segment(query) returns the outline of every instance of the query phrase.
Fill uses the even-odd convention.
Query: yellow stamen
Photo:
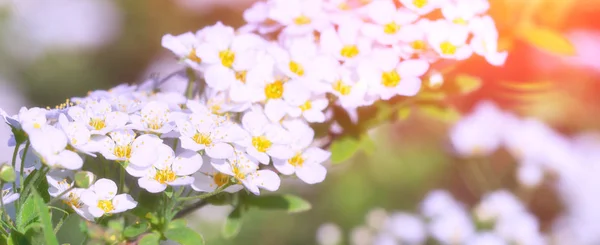
[[[265,94],[268,100],[269,99],[278,99],[282,97],[283,93],[283,82],[280,80],[276,80],[276,81],[265,86]]]
[[[256,136],[252,138],[252,145],[260,152],[265,152],[271,147],[272,143],[270,140],[269,140],[264,136]]]
[[[460,17],[453,20],[454,25],[455,24],[462,25],[466,25],[468,24],[466,20],[464,18]]]
[[[120,158],[124,158],[129,159],[131,156],[132,149],[130,145],[118,145],[114,147],[113,153],[116,157]]]
[[[80,208],[84,205],[83,204],[80,200],[80,198],[73,193],[72,192],[68,194],[67,200],[63,200],[63,204],[64,203],[74,208]]]
[[[235,57],[235,53],[232,51],[228,49],[219,52],[219,56],[221,60],[222,65],[226,67],[231,68],[233,63],[234,63]]]
[[[302,111],[306,111],[311,109],[312,108],[312,104],[310,100],[307,100],[306,102],[299,107]]]
[[[236,179],[240,180],[244,180],[246,176],[245,176],[239,168],[240,167],[234,166],[232,170],[232,172],[233,172]]]
[[[213,177],[214,183],[219,187],[220,187],[228,183],[230,178],[230,176],[222,173],[216,173]]]
[[[426,6],[428,4],[428,0],[413,0],[413,5],[418,8],[422,8]]]
[[[297,25],[306,25],[311,23],[312,22],[311,19],[304,15],[300,15],[294,19],[294,23]]]
[[[425,50],[426,46],[426,43],[422,40],[417,40],[412,42],[410,43],[412,44],[410,44],[413,49],[416,50],[422,51]]]
[[[168,169],[160,170],[156,170],[155,177],[154,175],[154,180],[155,180],[161,184],[165,184],[165,183],[174,181],[176,179],[176,175],[175,174],[171,169],[167,168]]]
[[[355,45],[345,45],[340,52],[341,56],[345,57],[346,58],[352,58],[358,55],[359,53],[358,47]]]
[[[106,213],[107,213],[114,210],[114,208],[113,204],[111,200],[99,200],[97,204],[97,207],[104,211]]]
[[[351,91],[352,86],[344,84],[340,79],[333,84],[333,89],[342,95],[348,95]]]
[[[204,134],[200,133],[196,133],[192,138],[196,143],[201,144],[207,146],[211,145],[212,143],[212,141],[209,135]]]
[[[296,167],[301,167],[303,165],[304,161],[304,159],[302,157],[301,153],[297,153],[296,155],[288,160],[288,163]]]
[[[447,55],[453,55],[455,54],[457,50],[457,46],[448,41],[445,41],[440,44],[440,48],[442,52],[442,54]]]
[[[201,58],[197,56],[196,51],[193,47],[187,57],[189,59],[194,62],[199,63],[203,62],[202,61]]]
[[[247,71],[245,70],[243,71],[237,71],[235,74],[236,79],[241,82],[245,84],[246,82]]]
[[[399,83],[401,79],[398,73],[394,70],[393,70],[389,72],[383,72],[382,75],[382,84],[387,87],[396,87]]]
[[[402,27],[394,22],[391,22],[385,25],[384,26],[384,33],[389,34],[396,34],[400,29]]]
[[[304,69],[302,65],[294,61],[290,61],[289,64],[289,68],[291,72],[299,76],[303,76],[304,74]]]
[[[91,118],[89,124],[92,127],[96,130],[100,130],[104,128],[105,128],[105,123],[104,119],[96,118]]]

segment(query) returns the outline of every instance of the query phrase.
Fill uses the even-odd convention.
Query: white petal
[[[116,194],[118,189],[116,183],[109,179],[101,178],[103,179],[98,179],[94,184],[92,189],[100,200],[109,200],[113,198]]]
[[[171,166],[174,172],[179,176],[190,175],[194,173],[200,169],[203,164],[203,160],[201,156],[197,153],[193,151],[184,150],[180,152],[179,151],[177,156],[173,162]]]
[[[421,81],[419,78],[413,77],[405,77],[404,79],[403,77],[399,84],[396,88],[396,90],[399,95],[408,96],[412,96],[416,95],[419,91],[421,87]]]
[[[182,176],[184,177],[179,177],[177,178],[173,181],[169,183],[169,185],[174,186],[186,186],[192,184],[194,181],[194,177],[186,176]]]
[[[112,201],[113,205],[115,208],[111,213],[117,213],[132,209],[136,207],[138,203],[129,195],[127,194],[120,194],[116,196],[115,196]]]
[[[74,170],[80,169],[82,167],[83,163],[83,159],[76,153],[72,151],[66,150],[63,151],[59,153],[59,157],[58,164],[63,167],[67,169]]]
[[[321,165],[317,164],[306,164],[301,167],[296,169],[296,175],[302,180],[308,184],[313,184],[322,182],[325,178],[327,172],[326,168]]]
[[[273,166],[281,173],[285,175],[290,175],[294,173],[295,172],[295,168],[293,165],[289,164],[287,160],[275,159],[273,161]]]
[[[253,182],[254,181],[256,185],[262,188],[270,191],[274,191],[278,190],[281,182],[281,180],[278,175],[274,172],[270,170],[260,170],[255,173]]]
[[[293,152],[290,148],[289,146],[281,145],[272,145],[267,151],[267,153],[271,156],[275,158],[282,159],[288,159],[292,157],[293,156]]]
[[[205,149],[208,156],[219,159],[224,159],[228,158],[234,154],[234,150],[232,146],[230,144],[224,143],[217,143],[212,146]]]
[[[88,205],[88,212],[93,216],[97,218],[100,217],[106,213],[101,209],[96,206],[98,204],[94,204],[94,206],[92,206]]]
[[[207,84],[212,88],[218,91],[222,91],[229,88],[230,84],[236,80],[234,71],[226,67],[219,65],[213,65],[208,68],[205,73],[205,79]]]
[[[217,187],[212,177],[206,175],[202,173],[196,173],[198,174],[194,174],[194,180],[191,186],[195,191],[204,192],[210,192],[214,191]]]
[[[146,189],[149,192],[153,193],[157,193],[161,192],[165,190],[167,186],[166,184],[162,184],[155,180],[150,178],[144,177],[139,179],[138,180],[138,185],[142,188]]]

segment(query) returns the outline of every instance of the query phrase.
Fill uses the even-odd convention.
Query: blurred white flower
[[[342,240],[342,232],[340,228],[336,224],[332,223],[325,223],[320,226],[317,230],[317,243],[320,245],[337,245],[341,244]]]

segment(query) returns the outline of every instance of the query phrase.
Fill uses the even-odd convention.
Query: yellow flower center
[[[299,76],[303,76],[304,74],[304,69],[302,65],[294,61],[290,61],[289,64],[289,68],[291,72]]]
[[[241,82],[245,84],[246,82],[247,71],[245,70],[243,71],[237,71],[235,74],[236,79]]]
[[[232,170],[233,173],[235,178],[239,180],[244,180],[246,176],[245,176],[244,172],[243,174],[239,167],[235,166],[234,166]]]
[[[280,80],[276,80],[276,81],[265,86],[265,94],[268,100],[269,99],[278,99],[282,97],[283,93],[283,82]]]
[[[333,89],[342,95],[347,95],[351,92],[351,88],[352,88],[350,85],[344,84],[340,79],[333,84]]]
[[[413,0],[413,5],[418,8],[422,8],[428,4],[428,0]]]
[[[350,6],[347,4],[349,3],[343,2],[341,3],[337,6],[339,8],[337,9],[344,10],[350,10]]]
[[[312,108],[312,104],[310,100],[307,100],[306,102],[299,107],[302,111],[306,111],[311,109]]]
[[[155,180],[161,184],[165,184],[165,183],[174,181],[176,179],[176,175],[171,169],[167,168],[168,169],[160,170],[157,169],[155,174],[154,179]]]
[[[355,45],[345,45],[341,50],[340,52],[341,56],[345,57],[346,58],[352,58],[358,55],[359,53],[358,47]]]
[[[304,15],[300,15],[294,19],[294,23],[297,25],[306,25],[311,23],[311,19]]]
[[[402,27],[394,22],[391,22],[385,25],[384,26],[384,33],[389,34],[396,34],[400,29]]]
[[[272,144],[273,143],[264,136],[256,136],[252,138],[252,143],[253,147],[257,149],[257,151],[262,152],[266,152],[271,146]]]
[[[34,128],[36,129],[40,129],[41,128],[41,124],[37,122],[36,121],[33,125]]]
[[[221,60],[222,65],[226,67],[231,68],[233,63],[234,63],[235,57],[235,53],[232,51],[228,49],[219,52],[219,57]]]
[[[304,161],[304,160],[301,155],[301,153],[297,153],[296,155],[288,160],[288,163],[296,167],[301,167],[303,165]]]
[[[113,153],[116,157],[120,158],[124,158],[129,159],[131,156],[132,149],[130,145],[118,145],[114,147]]]
[[[92,127],[96,130],[100,130],[106,127],[104,119],[96,118],[91,118],[89,124]]]
[[[209,135],[204,134],[200,133],[196,133],[192,138],[196,143],[207,146],[211,144],[212,142],[212,141]]]
[[[80,208],[84,205],[83,204],[78,196],[71,192],[68,196],[67,199],[68,200],[63,200],[63,204],[64,203],[74,208]]]
[[[426,45],[425,41],[421,40],[417,40],[410,43],[411,47],[415,50],[421,50],[419,51],[425,50],[426,46]]]
[[[195,48],[192,48],[190,52],[187,57],[189,59],[194,62],[199,63],[203,62],[202,61],[201,58],[200,58],[197,56]]]
[[[401,79],[399,74],[394,70],[393,70],[389,72],[383,72],[382,75],[382,84],[387,87],[396,87],[399,83]]]
[[[147,122],[149,128],[153,130],[158,130],[162,128],[164,124],[162,121],[158,120],[151,120]]]
[[[467,21],[464,18],[460,17],[453,20],[454,25],[455,24],[462,25],[467,25]]]
[[[453,55],[455,54],[457,50],[457,46],[448,41],[445,41],[440,44],[440,47],[442,54],[447,55]]]
[[[220,187],[228,183],[229,181],[230,176],[227,175],[222,173],[216,173],[213,177],[214,183],[219,187]]]
[[[106,213],[107,213],[114,210],[114,208],[113,204],[111,200],[99,200],[97,204],[97,207],[104,211]]]

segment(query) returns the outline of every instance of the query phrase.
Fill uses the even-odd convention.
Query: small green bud
[[[11,183],[9,182],[14,182],[16,179],[16,174],[14,169],[11,165],[5,164],[0,167],[0,179],[4,182]]]
[[[76,186],[82,188],[89,188],[92,184],[95,181],[96,177],[92,172],[86,171],[79,171],[74,175],[75,181]]]

